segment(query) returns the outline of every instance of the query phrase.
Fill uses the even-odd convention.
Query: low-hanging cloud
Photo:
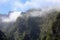
[[[2,20],[4,22],[12,22],[16,21],[17,17],[21,16],[21,12],[13,12],[11,13],[10,13],[8,17],[4,18],[6,17],[3,17]]]
[[[20,2],[19,0],[9,0],[9,1],[8,0],[0,0],[0,2],[3,2],[4,3],[4,2],[9,2],[11,6],[11,10],[13,10],[13,11],[18,11],[19,9],[20,11],[24,11],[30,8],[42,8],[43,9],[48,7],[48,9],[53,7],[54,8],[54,7],[60,8],[60,0],[30,0],[30,1],[27,1],[25,3]],[[10,14],[8,18],[4,18],[4,20],[3,21],[7,21],[8,22],[13,20],[13,21],[16,20],[17,17],[19,16],[19,13],[21,13],[19,12],[19,13],[15,12]],[[10,1],[10,2],[9,2]]]

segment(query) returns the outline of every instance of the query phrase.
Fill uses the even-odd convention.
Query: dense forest
[[[14,24],[9,23],[9,25],[7,22],[6,26],[7,24],[9,27],[5,29],[2,29],[0,32],[0,40],[60,40],[60,12],[59,11],[54,9],[50,10],[49,11],[49,12],[44,12],[43,14],[41,17],[40,14],[41,10],[37,9],[39,10],[33,9],[29,10],[25,12],[22,12],[23,17],[22,15],[22,17],[18,17],[16,21],[17,22],[12,23]],[[45,13],[45,16],[44,14]],[[36,14],[36,15],[35,16],[35,14]],[[12,26],[10,26],[10,25],[11,25]]]

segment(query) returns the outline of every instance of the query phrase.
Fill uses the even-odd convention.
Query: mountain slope
[[[5,34],[7,39],[5,40],[60,40],[60,12],[58,10],[54,9],[47,11],[42,12],[44,11],[40,12],[42,11],[40,10],[33,9],[35,10],[31,9],[29,12],[29,10],[25,12],[22,12],[21,15],[23,16],[19,16],[16,21],[16,23],[15,21],[12,25],[12,23],[6,24],[6,26],[9,26],[5,32],[7,32]],[[3,29],[1,30],[6,30],[4,29]],[[22,15],[22,13],[23,13],[23,14]]]
[[[16,22],[15,25],[10,29],[10,32],[8,33],[9,36],[8,36],[10,38],[10,40],[13,40],[14,39],[14,40],[59,40],[59,38],[60,36],[59,36],[60,35],[59,33],[60,33],[59,30],[60,28],[59,28],[59,25],[60,25],[59,21],[57,21],[59,18],[58,16],[60,16],[60,12],[56,10],[53,11],[50,11],[50,12],[46,12],[46,15],[45,15],[41,17],[41,16],[37,16],[35,14],[40,14],[41,11],[39,12],[38,11],[29,12],[27,14],[22,14],[23,15],[23,17],[19,17]],[[34,15],[32,15],[33,13],[35,13]],[[32,13],[30,16],[30,13]],[[55,25],[57,25],[55,26]],[[36,13],[35,12],[36,12]],[[59,24],[59,25],[58,24]],[[58,36],[57,36],[58,35]]]

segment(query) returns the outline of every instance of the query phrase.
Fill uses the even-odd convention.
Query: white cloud
[[[5,3],[9,1],[10,0],[0,0],[0,3]]]
[[[60,2],[60,0],[45,0],[48,2],[52,2],[56,3]]]
[[[24,3],[23,3],[18,0],[14,0],[11,4],[12,6],[12,10],[16,11],[20,9],[22,11],[26,10],[28,7],[31,8],[44,8],[42,6],[44,5],[49,7],[47,8],[50,8],[51,10],[52,6],[54,7],[60,7],[60,0],[33,0],[27,1]],[[9,17],[10,18],[6,18],[2,21],[7,21],[8,22],[14,20],[12,21],[17,20],[15,19],[19,16],[19,12],[13,12],[15,13],[11,13]],[[0,2],[7,2],[7,0],[1,0],[3,1],[0,0]],[[49,4],[50,2],[51,4],[51,5]],[[17,15],[17,13],[18,13],[18,14]],[[52,5],[52,4],[53,4],[53,5]]]
[[[2,21],[5,22],[12,22],[16,21],[16,20],[20,15],[21,17],[21,12],[12,12],[14,13],[10,13],[9,17],[5,18],[3,17]]]
[[[12,10],[15,10],[13,11],[20,9],[21,11],[25,11],[28,7],[31,8],[44,8],[42,7],[46,6],[44,7],[49,6],[47,7],[52,6],[56,6],[60,4],[60,0],[33,0],[27,1],[24,3],[23,3],[18,0],[14,1],[12,5],[13,5]],[[50,3],[52,4],[49,4]]]
[[[18,10],[20,8],[22,10],[24,10],[28,8],[28,7],[32,8],[36,8],[40,7],[39,2],[41,1],[37,0],[33,0],[35,1],[27,1],[24,3],[18,2],[20,1],[14,1],[12,9],[14,10]]]

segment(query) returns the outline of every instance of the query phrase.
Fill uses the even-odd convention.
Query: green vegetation
[[[28,16],[27,18],[27,15],[25,15],[22,17],[18,17],[18,18],[15,23],[10,29],[7,33],[6,37],[7,39],[8,40],[60,40],[60,12],[58,11],[53,11],[49,13],[46,13],[46,15],[41,17],[37,16],[38,17],[32,17]]]

